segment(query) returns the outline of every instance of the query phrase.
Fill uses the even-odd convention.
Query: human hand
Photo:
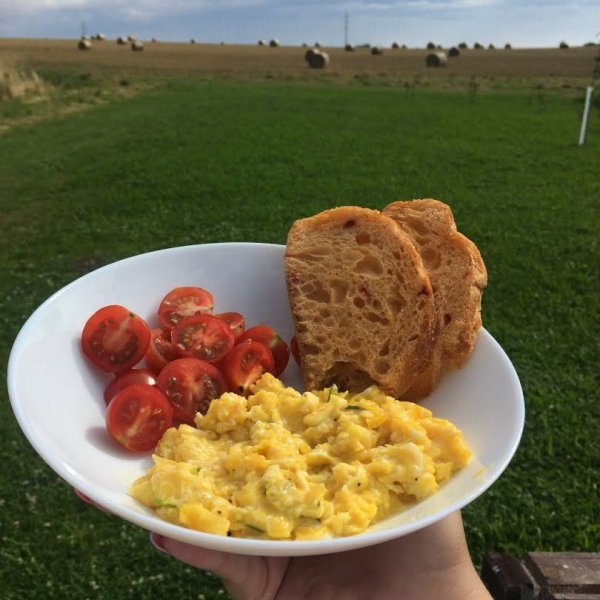
[[[157,548],[178,559],[200,569],[212,571],[223,579],[224,585],[235,600],[325,600],[329,599],[344,600],[371,598],[378,600],[455,600],[492,600],[474,569],[468,550],[460,512],[457,511],[433,525],[392,541],[361,549],[333,554],[304,557],[265,557],[230,554],[194,546],[152,533],[151,540]]]
[[[372,598],[376,600],[438,600],[492,600],[475,571],[468,551],[460,512],[458,511],[430,526],[400,538],[378,545],[347,552],[307,557],[265,557],[231,554],[202,548],[187,544],[153,533],[150,538],[156,548],[199,569],[212,571],[223,579],[226,588],[235,600],[327,600],[331,598],[337,600]],[[80,498],[100,509],[105,510],[80,492],[74,491]]]

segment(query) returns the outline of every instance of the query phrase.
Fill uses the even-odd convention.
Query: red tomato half
[[[165,333],[161,328],[151,329],[151,338],[149,346],[144,358],[147,366],[155,373],[159,373],[167,363],[177,358],[176,352],[169,335]]]
[[[135,384],[143,384],[153,386],[156,384],[155,376],[149,369],[132,369],[118,374],[107,386],[104,393],[104,399],[107,406],[113,398],[121,391],[130,385]]]
[[[230,328],[225,322],[212,315],[205,314],[193,317],[180,321],[172,330],[171,337],[175,350],[179,356],[184,357],[197,358],[212,363],[219,361],[234,347],[234,338]]]
[[[295,334],[291,339],[290,342],[290,349],[291,353],[295,360],[297,364],[300,364],[299,351],[297,337]]]
[[[91,316],[86,323],[82,332],[81,341],[83,352],[92,363],[102,370],[109,372],[117,372],[129,369],[139,362],[147,350],[150,340],[150,330],[145,321],[123,306],[111,305],[100,309]]]
[[[134,384],[125,388],[112,399],[108,407],[106,421],[108,431],[113,438],[120,444],[131,451],[138,452],[153,450],[164,433],[172,425],[173,407],[164,394],[154,386],[139,384]]]
[[[290,349],[286,343],[273,328],[267,325],[260,325],[249,328],[245,331],[240,338],[240,342],[249,339],[262,343],[270,350],[273,356],[275,368],[273,373],[277,378],[284,371],[288,363],[290,354]]]
[[[187,318],[200,314],[209,313],[212,311],[214,303],[213,296],[207,291],[198,287],[177,287],[170,291],[163,299],[160,304],[158,311],[158,317],[162,328],[168,331],[180,321]]]
[[[274,363],[272,354],[264,344],[253,340],[245,340],[234,347],[222,362],[222,368],[229,385],[229,390],[242,395],[246,395],[249,391],[250,386],[260,378],[264,372],[274,373]]]
[[[228,324],[233,334],[235,343],[240,337],[244,331],[245,325],[245,321],[243,315],[237,312],[226,312],[214,315]]]
[[[174,360],[166,365],[161,372],[157,380],[157,386],[166,396],[174,407],[174,419],[182,423],[192,424],[197,411],[206,414],[211,400],[221,396],[227,389],[227,384],[223,375],[214,365],[195,358],[184,358]]]

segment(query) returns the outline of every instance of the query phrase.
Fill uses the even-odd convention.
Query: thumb
[[[224,584],[228,591],[235,600],[272,599],[281,584],[289,559],[285,558],[268,559],[264,557],[234,554],[207,549],[184,543],[152,532],[149,538],[155,547],[179,560],[199,569],[211,571],[223,579]]]

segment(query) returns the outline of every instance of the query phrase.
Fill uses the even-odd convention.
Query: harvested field
[[[202,73],[247,78],[278,77],[287,78],[308,77],[323,78],[323,73],[309,69],[304,60],[304,48],[285,46],[274,48],[252,45],[231,45],[175,43],[160,42],[146,45],[143,53],[127,52],[128,47],[119,46],[114,39],[94,44],[89,52],[78,52],[73,40],[6,40],[0,40],[0,58],[4,52],[16,55],[26,62],[36,65],[75,67],[110,72],[120,71],[145,73],[160,72],[172,74],[183,73]],[[560,49],[466,50],[442,72],[433,76],[440,77],[471,77],[585,79],[590,77],[594,67],[594,59],[598,51],[595,46],[570,48],[568,52]],[[425,66],[425,58],[428,53],[426,49],[403,49],[373,57],[369,48],[356,48],[354,52],[346,52],[343,47],[325,47],[331,60],[326,77],[344,81],[365,75],[382,77],[413,76],[421,74],[433,75]]]

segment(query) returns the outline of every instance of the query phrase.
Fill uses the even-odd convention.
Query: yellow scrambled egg
[[[471,454],[461,432],[449,421],[433,417],[431,412],[423,407],[386,396],[374,385],[358,395],[338,392],[335,387],[302,394],[285,386],[271,375],[265,374],[257,383],[249,399],[229,392],[212,402],[206,415],[197,414],[194,427],[186,425],[169,429],[158,444],[152,469],[132,485],[131,494],[164,519],[194,529],[214,534],[287,540],[301,540],[358,534],[373,523],[436,492],[440,484],[467,463]]]

